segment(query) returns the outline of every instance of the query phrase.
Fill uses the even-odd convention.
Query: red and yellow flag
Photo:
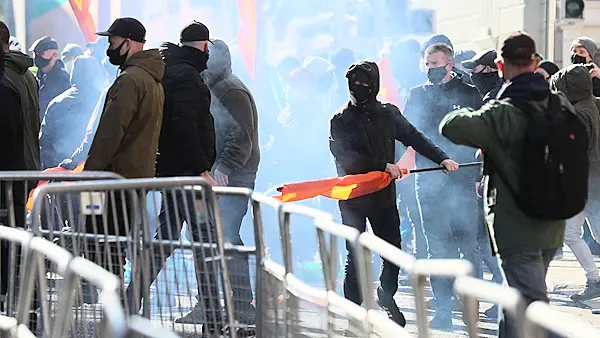
[[[90,0],[69,0],[69,2],[76,18],[79,26],[87,42],[93,42],[97,39],[96,32],[96,25],[90,12]]]
[[[244,63],[252,79],[255,77],[255,68],[256,54],[258,50],[258,20],[260,0],[238,0],[238,12],[240,15],[240,23],[237,38],[237,43]]]
[[[281,195],[274,197],[284,202],[294,202],[322,196],[338,200],[346,200],[370,194],[381,190],[389,185],[392,180],[390,173],[374,171],[365,174],[349,175],[342,177],[337,177],[320,180],[286,184],[281,187]],[[415,151],[410,146],[397,163],[400,168],[407,169],[406,173],[415,168]],[[405,178],[409,175],[404,175],[400,180]]]
[[[399,89],[394,78],[389,57],[385,56],[381,60],[378,65],[380,70],[380,97],[381,101],[391,103],[395,105],[403,112],[404,106],[402,101],[400,98],[398,91]]]
[[[62,172],[73,172],[75,173],[82,172],[85,164],[85,162],[79,164],[75,169],[71,170],[60,167],[49,168],[43,171],[42,173],[49,173],[47,174]],[[49,183],[50,182],[46,180],[44,181],[39,181],[38,184],[35,189],[32,190],[29,195],[27,202],[26,207],[28,211],[31,211],[33,207],[33,203],[35,191],[36,189]]]

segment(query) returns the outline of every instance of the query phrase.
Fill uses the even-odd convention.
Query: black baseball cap
[[[209,30],[207,26],[197,21],[193,21],[183,28],[180,34],[180,42],[206,41],[212,42],[209,37]]]
[[[146,42],[145,38],[146,30],[142,23],[136,19],[127,17],[128,18],[119,18],[115,20],[112,24],[106,31],[102,32],[95,33],[100,36],[116,36],[133,40],[139,42],[144,43]]]
[[[497,55],[496,51],[492,49],[493,50],[488,50],[482,51],[478,53],[470,59],[461,62],[462,66],[467,69],[473,69],[478,66],[481,65],[485,66],[496,67],[496,61]]]
[[[499,51],[502,58],[515,61],[525,61],[534,60],[537,56],[535,42],[531,36],[525,32],[519,31],[508,36],[501,44]]]
[[[34,41],[29,50],[30,52],[41,53],[45,52],[45,51],[54,49],[58,50],[58,45],[57,41],[50,37],[46,36],[45,36]]]

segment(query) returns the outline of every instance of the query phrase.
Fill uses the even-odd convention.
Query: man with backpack
[[[503,41],[499,50],[498,69],[505,82],[497,98],[478,110],[463,109],[449,113],[440,123],[440,132],[454,143],[482,149],[484,153],[484,172],[486,179],[484,206],[487,220],[493,235],[494,248],[502,257],[502,264],[509,286],[519,289],[528,304],[537,301],[548,302],[547,289],[545,279],[549,264],[558,248],[562,247],[565,228],[565,220],[581,212],[587,200],[587,188],[589,164],[588,155],[588,136],[585,126],[574,114],[573,108],[564,96],[550,91],[548,84],[542,75],[534,73],[539,61],[536,57],[535,41],[525,32],[516,32]],[[505,315],[499,326],[499,337],[517,337],[517,319]]]

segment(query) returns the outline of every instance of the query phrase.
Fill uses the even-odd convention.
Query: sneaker
[[[406,323],[406,320],[403,314],[398,307],[395,301],[392,299],[389,301],[384,301],[378,300],[378,304],[387,314],[390,319],[402,327],[405,327]]]
[[[592,283],[588,282],[586,286],[582,292],[572,295],[570,298],[575,301],[584,301],[589,300],[600,297],[600,282]]]
[[[183,316],[175,319],[174,322],[177,324],[203,324],[204,316],[204,314],[201,308],[197,303],[192,310]],[[203,330],[204,332],[204,328],[203,326]]]
[[[429,323],[429,325],[431,329],[442,330],[452,330],[453,328],[452,319],[451,314],[438,312],[434,317]]]

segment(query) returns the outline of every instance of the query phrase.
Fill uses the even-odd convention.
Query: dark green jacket
[[[491,156],[499,171],[507,173],[507,178],[512,186],[517,186],[520,161],[527,124],[527,118],[524,113],[513,105],[501,100],[492,100],[479,110],[463,109],[449,113],[442,121],[440,125],[440,132],[454,143],[483,149],[487,157]],[[529,218],[520,210],[504,181],[496,173],[486,178],[484,189],[485,196],[484,203],[486,218],[496,249],[500,254],[511,251],[529,251],[562,247],[563,243],[565,227],[565,221],[542,221]],[[544,99],[539,105],[547,105],[548,99]],[[531,104],[539,104],[531,101]]]
[[[19,94],[22,109],[23,123],[23,132],[24,138],[23,142],[24,150],[24,168],[21,170],[40,170],[40,151],[38,138],[40,126],[39,113],[39,88],[38,83],[34,75],[28,70],[33,64],[33,60],[26,55],[20,52],[13,51],[4,54],[5,66],[5,73],[12,83]]]

